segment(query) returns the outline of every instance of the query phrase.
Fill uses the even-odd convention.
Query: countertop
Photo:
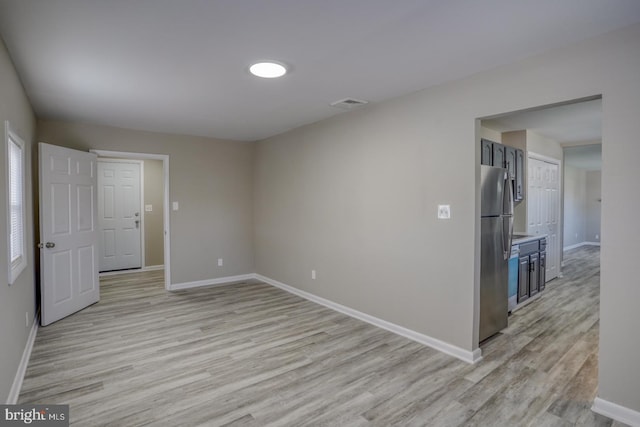
[[[522,233],[514,233],[512,241],[512,245],[525,243],[528,242],[548,237],[548,234],[529,235]]]

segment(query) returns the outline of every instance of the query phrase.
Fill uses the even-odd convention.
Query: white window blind
[[[24,144],[20,138],[11,131],[8,123],[6,123],[7,156],[8,206],[8,232],[9,236],[8,243],[9,263],[10,267],[9,276],[9,283],[11,285],[26,266],[25,242],[25,163]]]

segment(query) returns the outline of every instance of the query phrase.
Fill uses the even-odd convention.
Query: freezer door
[[[503,214],[505,210],[505,200],[504,191],[507,174],[507,169],[481,165],[481,217],[494,216],[498,216]]]
[[[508,260],[504,260],[504,245],[505,241],[503,233],[504,221],[502,217],[487,217],[481,219],[481,256],[480,299],[480,315],[479,340],[482,341],[497,333],[508,326]]]

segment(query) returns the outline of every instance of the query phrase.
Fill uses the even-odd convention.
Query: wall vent
[[[360,100],[353,98],[346,98],[334,102],[330,104],[331,106],[343,109],[351,109],[368,103],[368,101]]]

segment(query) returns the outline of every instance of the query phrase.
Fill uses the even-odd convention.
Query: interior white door
[[[560,189],[559,164],[553,163],[530,157],[528,161],[528,193],[527,202],[528,234],[547,234],[546,281],[550,280],[558,276],[559,272],[560,256],[559,223]]]
[[[136,161],[116,161],[98,160],[98,212],[101,246],[100,271],[108,271],[137,268],[141,268],[141,185],[140,181],[141,173],[140,163]]]
[[[97,226],[97,202],[96,155],[42,143],[39,145],[40,209],[40,233],[42,245],[40,250],[41,270],[41,324],[45,326],[99,301],[100,294],[98,272],[98,248],[99,236]]]

